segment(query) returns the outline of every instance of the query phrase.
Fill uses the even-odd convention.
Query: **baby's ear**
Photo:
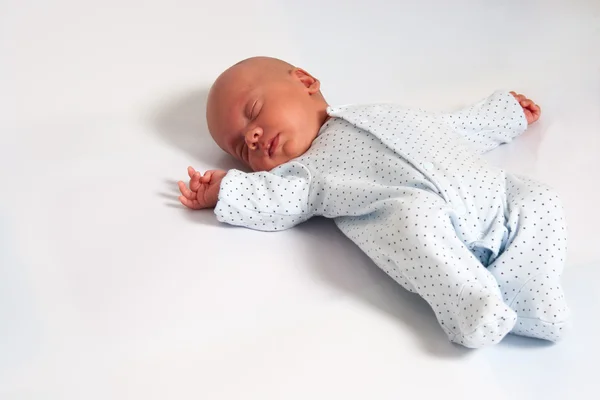
[[[313,94],[319,92],[320,88],[320,84],[319,80],[315,78],[310,74],[306,71],[300,68],[295,68],[292,72],[292,76],[300,81],[307,89],[309,94]]]

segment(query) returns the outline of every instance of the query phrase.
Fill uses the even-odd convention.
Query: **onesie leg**
[[[457,237],[448,214],[448,209],[439,197],[418,191],[407,198],[390,200],[378,211],[363,217],[342,217],[335,221],[346,235],[361,247],[376,263],[399,283],[422,296],[431,306],[440,324],[451,341],[473,349],[497,343],[514,328],[517,314],[505,304],[495,279],[481,263]]]
[[[509,235],[504,252],[489,266],[489,270],[495,277],[502,291],[504,300],[519,316],[512,333],[520,335],[555,341],[561,340],[569,325],[569,312],[560,280],[566,254],[566,229],[562,206],[558,197],[553,191],[544,185],[525,178],[509,176],[507,182],[508,223]]]

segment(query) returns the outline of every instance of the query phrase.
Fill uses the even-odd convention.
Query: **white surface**
[[[600,169],[600,2],[596,1],[414,1],[286,2],[273,0],[216,2],[196,1],[150,1],[0,0],[0,399],[387,399],[410,398],[481,399],[583,399],[597,396],[596,366],[600,357],[599,333],[600,229],[598,175]],[[219,71],[238,59],[257,54],[278,55],[318,75],[330,104],[387,101],[447,110],[476,101],[497,88],[518,90],[534,98],[543,108],[543,120],[515,142],[490,155],[494,162],[550,183],[563,195],[570,227],[569,261],[564,280],[576,323],[572,336],[556,346],[512,336],[496,347],[474,353],[448,343],[426,304],[395,285],[333,227],[332,221],[314,220],[288,232],[269,234],[218,225],[211,212],[188,213],[175,205],[174,181],[183,177],[188,163],[200,169],[234,166],[208,139],[202,109],[207,87]]]

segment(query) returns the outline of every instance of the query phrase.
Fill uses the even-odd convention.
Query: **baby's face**
[[[249,166],[253,171],[268,171],[304,154],[310,147],[324,121],[323,112],[326,107],[323,99],[322,105],[315,96],[319,88],[319,82],[303,70],[295,69],[286,69],[286,74],[271,70],[259,64],[234,67],[221,76],[211,91],[207,108],[207,120],[212,136],[220,147]]]

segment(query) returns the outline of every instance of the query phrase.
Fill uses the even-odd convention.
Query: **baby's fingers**
[[[529,101],[529,104],[526,106],[533,112],[538,112],[538,114],[541,110],[539,106],[532,101]]]
[[[533,113],[537,113],[539,114],[541,110],[540,107],[531,100],[527,99],[524,99],[526,100],[520,102],[521,106],[529,110]]]
[[[195,169],[193,167],[189,166],[187,170],[188,172],[189,177],[192,178],[197,171],[195,171]]]
[[[533,105],[535,104],[530,100],[526,98],[522,99],[524,100],[520,100],[520,105],[524,108],[531,108],[532,104]]]
[[[204,175],[202,176],[201,181],[203,183],[210,183],[212,177],[215,171],[216,170],[208,170],[210,171],[206,171]]]
[[[201,185],[201,177],[200,173],[196,171],[192,177],[191,178],[189,186],[190,188],[193,192],[197,192],[199,189]]]
[[[191,200],[184,196],[180,196],[179,199],[182,204],[188,208],[195,210],[199,210],[202,209],[202,208],[200,204],[197,200]]]
[[[541,109],[537,104],[533,103],[532,104],[529,108],[533,117],[534,122],[538,120],[541,114]]]
[[[187,188],[184,182],[180,181],[178,182],[178,186],[182,195],[186,197],[187,199],[194,200],[196,199],[196,194]]]
[[[526,97],[525,96],[521,94],[517,94],[516,92],[512,91],[509,93],[514,96],[517,101],[521,102],[521,101],[526,99]]]

